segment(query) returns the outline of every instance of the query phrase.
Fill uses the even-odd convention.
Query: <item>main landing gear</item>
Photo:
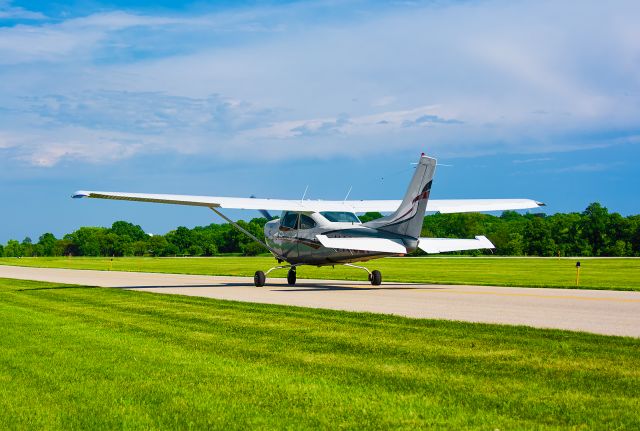
[[[293,265],[276,266],[270,269],[266,272],[260,271],[256,271],[254,275],[254,285],[257,287],[261,287],[265,285],[266,281],[266,275],[272,271],[278,269],[283,269],[288,268],[287,280],[289,285],[294,286],[297,279],[296,268],[298,264]]]
[[[287,281],[290,286],[295,286],[297,278],[296,269],[299,264],[293,265],[277,266],[270,269],[266,272],[260,271],[256,271],[254,277],[254,285],[257,287],[263,287],[266,282],[266,275],[276,269],[283,269],[288,268]],[[377,286],[382,284],[382,277],[380,271],[376,270],[370,271],[364,267],[351,264],[345,264],[343,265],[363,270],[368,273],[368,279],[372,285]]]
[[[372,285],[376,286],[381,285],[382,281],[382,277],[380,271],[376,270],[370,271],[366,268],[361,266],[346,263],[348,264],[344,264],[344,266],[347,266],[352,267],[357,269],[361,269],[367,272],[368,274],[368,279],[371,283]]]

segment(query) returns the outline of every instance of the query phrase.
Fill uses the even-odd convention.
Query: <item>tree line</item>
[[[532,214],[522,214],[512,211],[505,211],[499,216],[477,213],[447,214],[436,214],[425,217],[421,236],[431,237],[472,238],[477,235],[486,235],[496,247],[493,254],[511,256],[640,256],[640,214],[624,217],[617,213],[612,213],[598,203],[591,203],[582,213]],[[212,256],[224,254],[236,254],[251,256],[266,252],[264,248],[229,224],[212,224],[191,229],[182,226],[163,235],[147,235],[140,226],[124,221],[116,221],[110,228],[100,227],[83,227],[59,239],[50,233],[43,233],[35,243],[28,237],[22,241],[10,240],[4,245],[0,245],[0,257],[69,256]],[[248,222],[238,221],[241,226],[259,238],[264,238],[263,227],[268,220],[264,218],[254,218]],[[380,213],[367,213],[359,218],[364,222],[380,217]],[[492,253],[487,251],[470,251],[462,254],[477,254]]]

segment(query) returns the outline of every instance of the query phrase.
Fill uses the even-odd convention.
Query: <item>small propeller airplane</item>
[[[294,200],[133,193],[94,191],[77,191],[72,198],[96,198],[208,207],[225,220],[270,251],[279,264],[265,272],[255,271],[254,281],[255,287],[265,286],[267,274],[276,269],[288,269],[287,281],[291,286],[296,284],[296,268],[303,265],[324,266],[344,265],[365,270],[372,285],[380,285],[383,279],[379,270],[371,270],[353,263],[391,256],[403,256],[419,248],[429,254],[444,252],[495,248],[485,236],[477,236],[473,239],[433,238],[420,238],[425,212],[456,213],[513,210],[536,208],[545,204],[529,199],[493,199],[429,200],[430,193],[437,162],[423,153],[418,162],[413,176],[403,200],[346,200],[342,201]],[[267,210],[282,210],[281,218],[268,221],[264,228],[265,242],[258,238],[223,214],[220,209],[259,210],[269,218]],[[378,212],[391,214],[362,224],[355,213]]]

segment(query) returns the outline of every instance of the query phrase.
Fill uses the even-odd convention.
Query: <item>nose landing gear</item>
[[[291,267],[288,272],[287,277],[287,281],[290,286],[294,286],[296,282],[296,269],[295,267]]]
[[[256,271],[254,277],[254,285],[257,287],[261,287],[265,285],[266,280],[266,276],[264,272],[262,271]]]

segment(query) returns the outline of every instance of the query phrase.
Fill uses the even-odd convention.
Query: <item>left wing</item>
[[[338,201],[306,200],[295,200],[252,198],[202,196],[163,194],[152,194],[94,191],[78,191],[72,197],[77,198],[87,197],[92,198],[149,202],[171,204],[253,210],[280,210],[309,212],[332,211],[345,211],[358,213],[371,212],[393,212],[400,206],[401,200],[352,200]],[[427,205],[426,211],[431,212],[451,213],[497,211],[536,208],[545,204],[529,199],[476,199],[454,200],[436,200],[430,199]]]

